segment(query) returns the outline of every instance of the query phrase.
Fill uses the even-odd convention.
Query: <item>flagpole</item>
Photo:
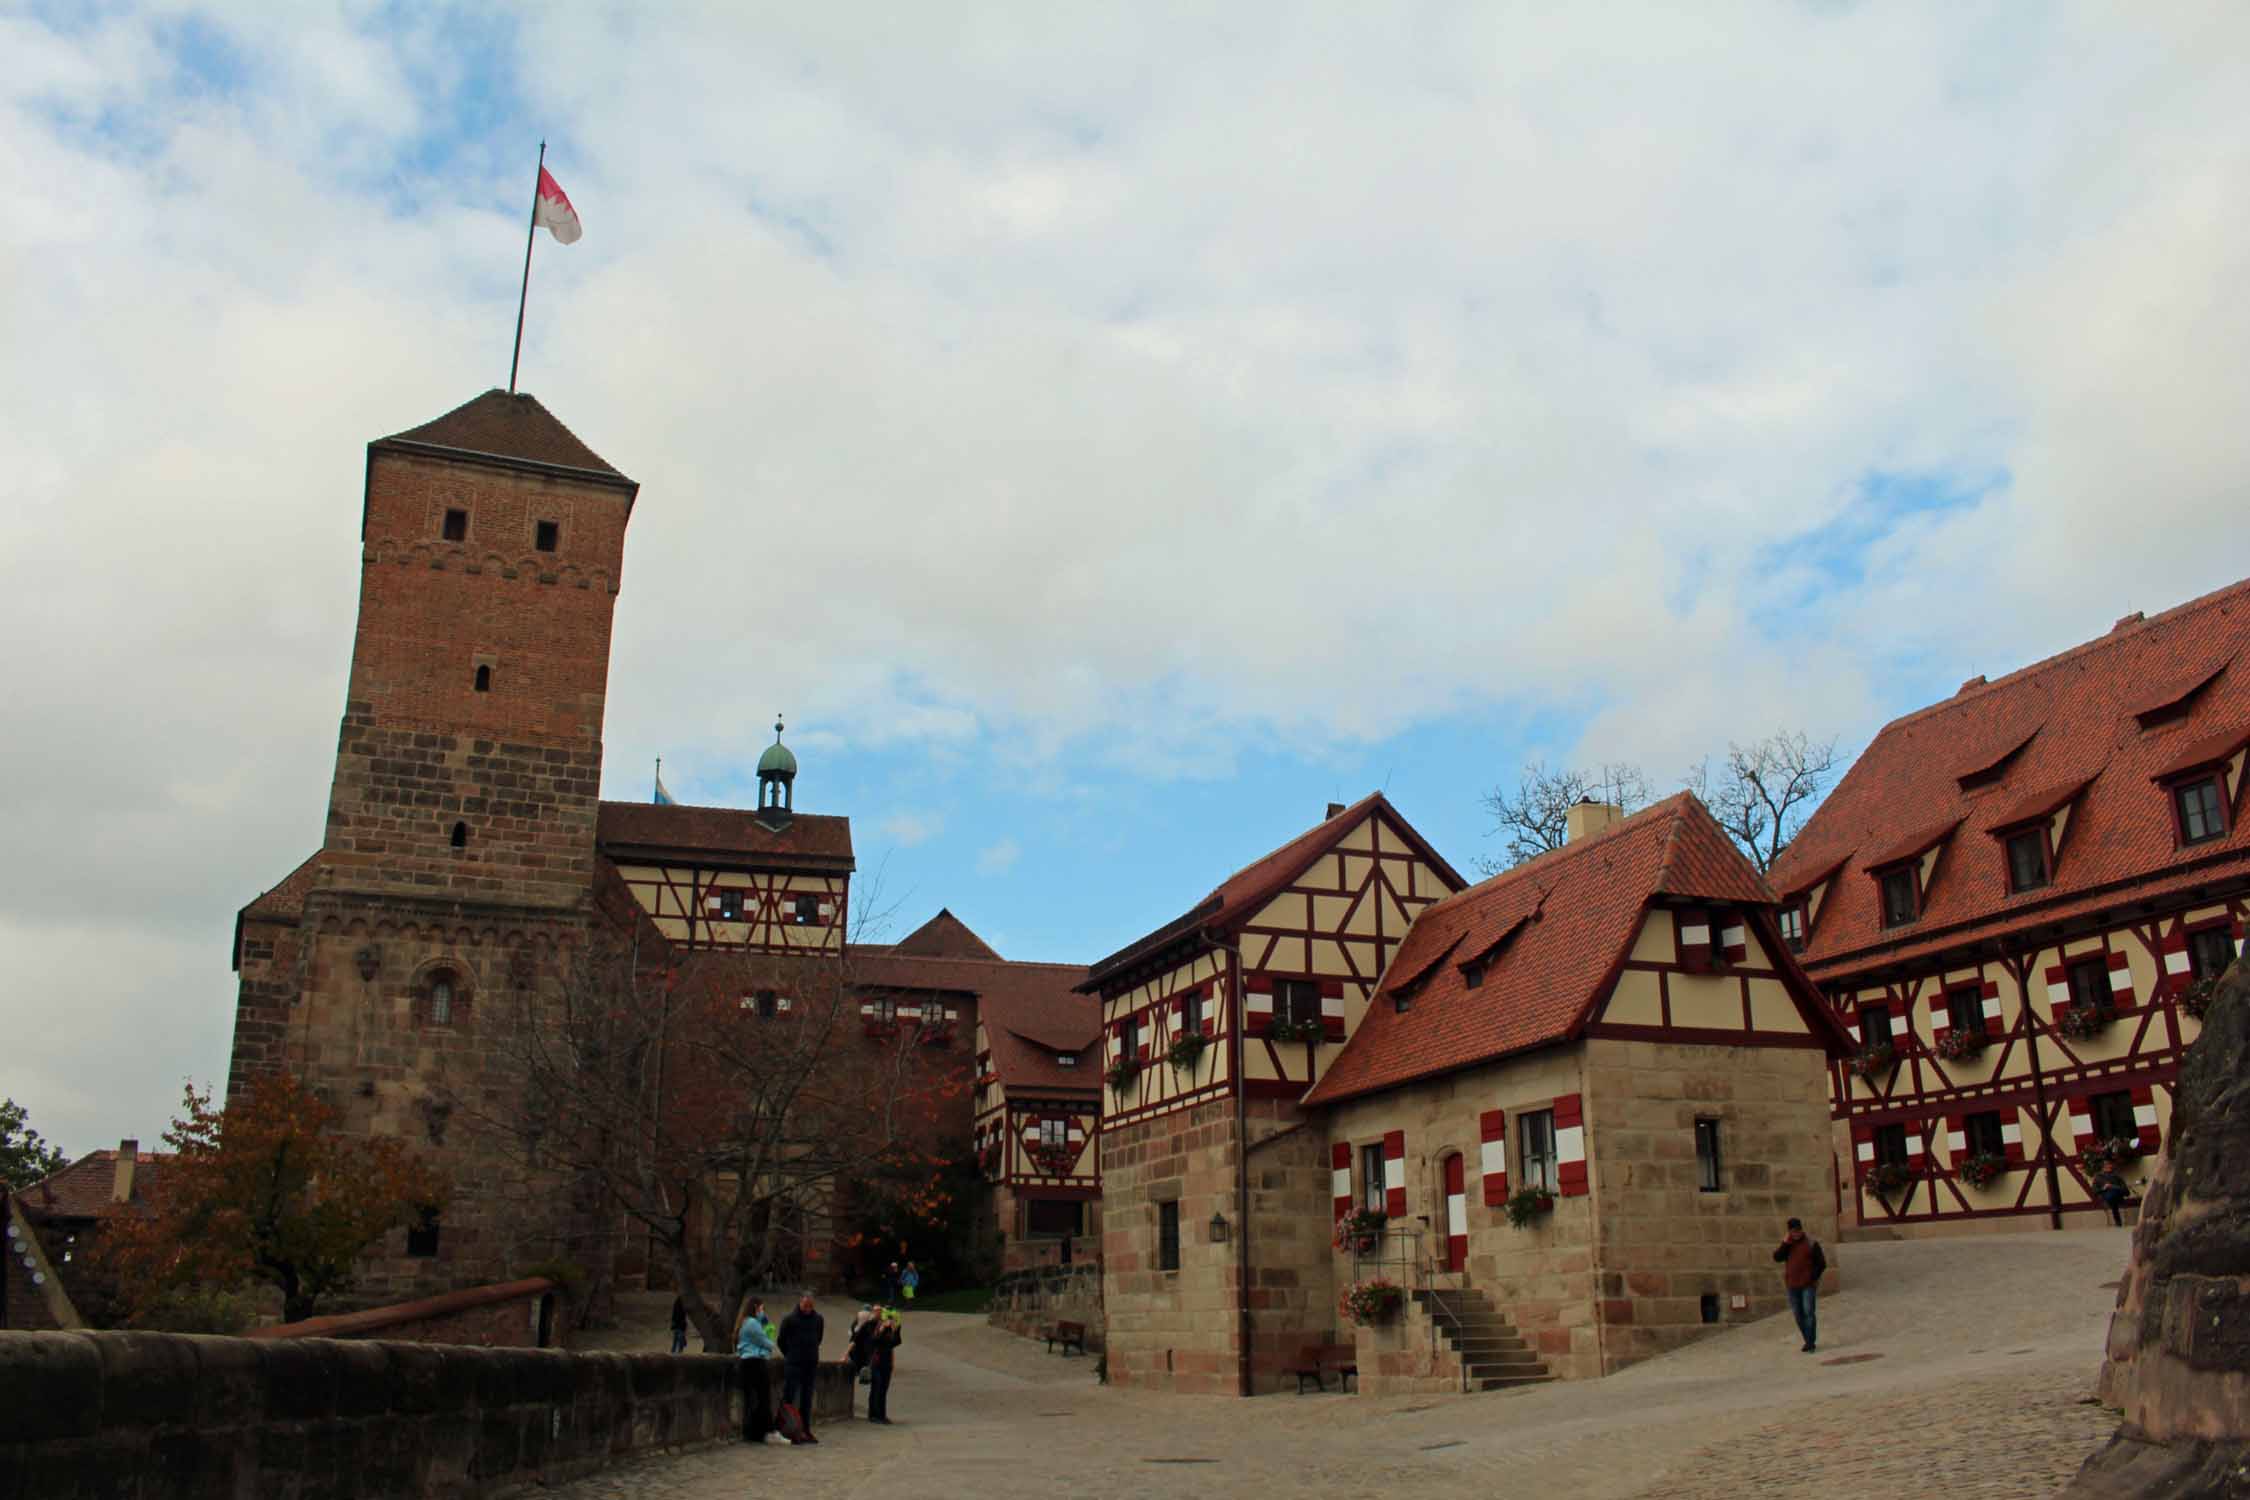
[[[514,342],[508,391],[511,396],[515,393],[519,366],[525,307],[528,291],[528,276],[536,230],[540,179],[543,175],[543,167],[545,143],[540,141],[538,167],[535,173],[534,190],[530,219],[527,228],[527,239],[521,287],[519,291],[519,309]]]

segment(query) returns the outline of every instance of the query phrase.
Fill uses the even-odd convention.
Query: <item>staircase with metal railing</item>
[[[1465,1286],[1450,1288],[1416,1287],[1411,1296],[1429,1319],[1435,1333],[1460,1355],[1464,1389],[1488,1391],[1548,1382],[1555,1378],[1524,1338],[1486,1295]]]

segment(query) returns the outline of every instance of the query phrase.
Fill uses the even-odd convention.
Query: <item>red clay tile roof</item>
[[[2092,776],[2076,776],[2028,795],[1994,821],[1990,829],[1995,832],[2049,817],[2076,797],[2092,780]]]
[[[1001,956],[947,909],[941,908],[939,913],[913,932],[890,947],[889,951],[906,956],[968,958],[999,961]]]
[[[305,897],[314,884],[322,852],[316,850],[273,887],[248,903],[240,911],[240,917],[294,920],[301,914]]]
[[[1683,791],[1589,837],[1538,857],[1427,908],[1418,916],[1381,980],[1366,1016],[1304,1103],[1330,1103],[1567,1040],[1577,1032],[1653,896],[1675,896],[1765,907],[1774,903],[1771,891],[1698,800]],[[1460,970],[1465,958],[1491,953],[1481,986],[1469,989]],[[1410,985],[1411,1008],[1400,1014],[1389,998]]]
[[[433,420],[376,441],[371,447],[399,446],[437,448],[578,470],[630,484],[621,473],[601,458],[531,396],[494,388]]]
[[[1898,719],[1880,732],[1777,862],[1771,877],[1777,890],[1803,890],[1825,867],[1845,863],[1828,888],[1800,961],[1819,978],[1923,954],[2141,896],[2144,882],[2164,883],[2177,868],[2193,867],[2203,882],[2250,877],[2250,820],[2237,809],[2227,838],[2189,849],[2178,849],[2166,793],[2150,781],[2250,726],[2250,670],[2218,670],[2250,646],[2250,580],[2245,580]],[[2010,894],[2001,840],[1971,836],[2003,827],[2030,801],[2073,780],[2087,783],[2064,834],[2048,887]],[[1897,846],[1911,831],[1954,818],[1965,820],[1936,866],[1918,921],[1901,928],[1882,929],[1869,855]],[[1965,791],[1955,778],[1965,760],[1956,746],[2000,744],[2033,723],[2045,727],[1992,785]],[[2209,684],[2194,694],[2186,715],[2143,730],[2134,709],[2147,710],[2147,683]]]
[[[2226,761],[2250,739],[2250,718],[2232,724],[2182,747],[2165,765],[2151,774],[2151,780],[2165,780]]]
[[[622,861],[625,850],[664,854],[681,854],[753,864],[772,861],[809,867],[854,868],[848,817],[798,814],[777,830],[759,822],[754,811],[745,809],[605,801],[598,806],[597,843],[605,855]]]
[[[1162,948],[1191,931],[1246,920],[1366,820],[1377,815],[1456,890],[1467,882],[1417,832],[1379,791],[1360,800],[1226,878],[1197,906],[1090,967],[1088,983],[1094,984],[1119,967]]]
[[[2147,727],[2150,721],[2164,717],[2185,705],[2188,700],[2220,674],[2230,662],[2226,658],[2195,667],[2181,677],[2137,700],[2126,710]]]
[[[118,1151],[100,1150],[80,1158],[17,1194],[19,1202],[32,1216],[83,1219],[102,1217],[120,1210],[113,1199]],[[169,1154],[142,1152],[137,1155],[132,1194],[133,1206],[142,1209],[150,1208],[150,1195],[170,1158]]]
[[[1868,869],[1877,870],[1917,858],[1947,838],[1959,827],[1962,818],[1956,815],[1935,825],[1916,830],[1869,857],[1866,863]]]

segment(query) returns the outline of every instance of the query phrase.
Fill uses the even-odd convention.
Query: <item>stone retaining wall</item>
[[[988,1322],[1021,1336],[1039,1337],[1043,1328],[1059,1320],[1083,1323],[1087,1330],[1087,1349],[1091,1354],[1105,1349],[1105,1323],[1102,1296],[1102,1265],[1097,1259],[1066,1266],[1043,1267],[1010,1273],[997,1282],[988,1313]]]
[[[489,1496],[556,1482],[632,1455],[739,1435],[739,1362],[719,1356],[620,1355],[322,1339],[256,1340],[156,1333],[99,1333],[0,1333],[0,1500],[123,1497],[130,1500],[263,1500]],[[853,1390],[848,1366],[823,1365],[815,1403],[815,1423],[849,1419]]]

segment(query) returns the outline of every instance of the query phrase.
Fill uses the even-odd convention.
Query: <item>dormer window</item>
[[[1785,943],[1792,952],[1803,952],[1805,945],[1805,910],[1802,904],[1792,904],[1781,908],[1777,914],[1780,931]]]
[[[2227,833],[2225,800],[2221,792],[2219,776],[2213,772],[2176,785],[2172,793],[2178,824],[2178,837],[2182,846],[2198,844],[2222,837]]]
[[[1484,981],[1486,971],[1485,966],[1480,960],[1463,966],[1461,971],[1465,988],[1474,990],[1481,987]]]
[[[1882,920],[1885,927],[1895,927],[1913,923],[1919,916],[1919,896],[1916,873],[1911,866],[1885,872],[1880,879]]]
[[[2022,892],[2040,888],[2049,884],[2050,878],[2046,831],[2040,828],[2032,828],[2010,835],[2005,846],[2011,892]]]
[[[1055,1058],[1056,1066],[1063,1068],[1076,1068],[1078,1061],[1077,1055],[1073,1053],[1058,1053]]]

